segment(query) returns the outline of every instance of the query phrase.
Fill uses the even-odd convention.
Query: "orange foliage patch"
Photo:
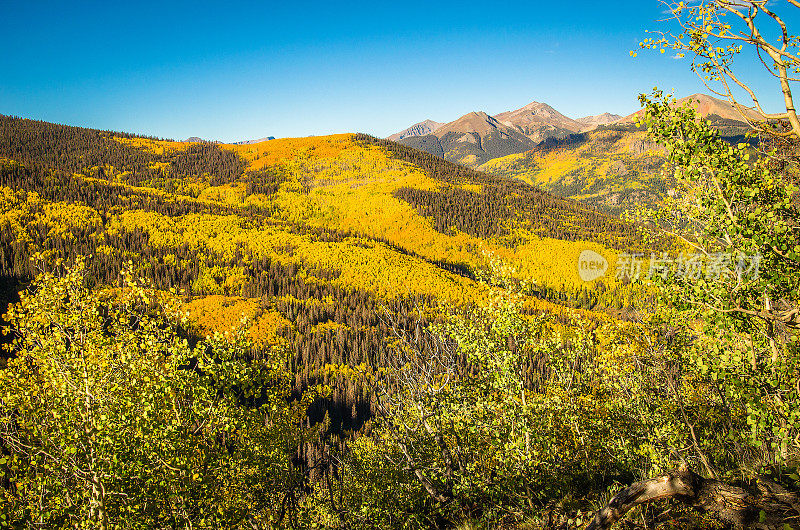
[[[208,333],[218,332],[222,333],[233,330],[241,324],[242,318],[251,320],[256,316],[258,308],[258,301],[254,299],[245,299],[237,297],[228,297],[220,295],[213,295],[194,300],[186,305],[190,320],[196,323],[201,330]]]
[[[228,297],[220,295],[212,295],[197,299],[185,305],[185,309],[189,312],[189,318],[203,333],[223,333],[232,331],[242,324],[242,320],[246,319],[249,326],[248,336],[254,343],[262,345],[276,345],[280,343],[278,332],[283,327],[291,324],[278,312],[273,310],[261,311],[259,307],[259,300],[236,297]]]
[[[334,158],[345,149],[353,146],[353,134],[338,134],[321,137],[290,138],[271,140],[255,144],[243,145],[221,144],[221,148],[232,150],[250,162],[249,169],[255,170],[301,158],[312,157],[316,159]]]

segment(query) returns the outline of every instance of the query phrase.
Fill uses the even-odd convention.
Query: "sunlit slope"
[[[525,300],[527,310],[553,312],[564,327],[578,306],[593,321],[610,318],[604,310],[628,305],[635,291],[614,279],[616,252],[640,247],[630,227],[572,201],[554,197],[528,185],[468,170],[407,147],[361,135],[279,140],[244,146],[177,142],[0,117],[0,312],[39,271],[88,255],[87,284],[116,287],[127,264],[160,289],[181,292],[189,315],[186,332],[191,336],[231,329],[247,318],[255,344],[284,344],[296,391],[323,382],[333,391],[319,418],[328,413],[334,429],[359,429],[369,409],[369,386],[345,375],[330,376],[327,366],[386,366],[394,354],[386,345],[396,328],[410,332],[458,306],[486,302],[487,290],[475,277],[487,268],[491,253],[512,264],[517,277],[535,281]],[[592,283],[579,280],[577,259],[583,250],[594,250],[608,261],[608,274]]]
[[[574,293],[594,286],[579,279],[576,260],[583,250],[591,249],[606,257],[612,269],[619,251],[641,250],[632,227],[576,203],[548,195],[531,186],[462,168],[405,146],[364,136],[348,135],[275,140],[246,145],[174,142],[3,117],[0,121],[0,154],[23,164],[38,164],[51,168],[49,177],[72,189],[70,197],[47,182],[27,185],[27,190],[52,203],[77,203],[92,207],[103,219],[104,234],[135,231],[146,233],[148,246],[165,248],[190,247],[232,260],[231,253],[237,252],[285,263],[295,261],[316,269],[337,269],[336,283],[366,289],[382,297],[408,294],[434,296],[449,303],[474,301],[480,296],[473,275],[486,267],[490,254],[510,262],[519,277],[535,281],[541,288]],[[193,282],[210,292],[236,293],[238,278],[247,277],[233,269],[210,275],[203,272],[207,257]],[[602,279],[605,288],[616,285],[612,274]],[[217,289],[206,279],[224,277]]]
[[[602,210],[617,214],[641,204],[659,203],[674,185],[674,180],[669,168],[665,166],[665,151],[647,140],[645,132],[632,122],[641,110],[613,124],[601,126],[591,131],[559,138],[550,138],[528,151],[492,159],[478,166],[478,170],[536,185],[559,196],[572,198]],[[678,104],[691,103],[697,115],[718,130],[723,139],[733,144],[754,141],[746,136],[750,128],[728,102],[700,94],[678,100]]]
[[[21,182],[8,177],[11,170],[25,176],[25,167],[9,161],[0,160],[0,165],[4,170],[0,223],[6,237],[17,245],[11,255],[2,258],[3,266],[42,250],[47,256],[66,251],[66,257],[82,254],[94,254],[98,259],[115,263],[133,259],[141,269],[170,268],[191,272],[190,289],[197,294],[241,294],[252,284],[248,267],[254,259],[282,264],[296,264],[311,271],[336,271],[333,276],[327,275],[325,282],[344,287],[364,288],[381,297],[420,295],[440,298],[445,303],[476,302],[482,290],[472,281],[420,258],[397,250],[382,242],[329,230],[316,230],[270,219],[253,212],[243,212],[214,201],[177,198],[161,192],[92,180],[85,181],[49,179],[45,182]],[[181,282],[170,277],[167,286],[179,287]]]
[[[402,146],[363,137],[338,135],[328,137],[275,140],[249,146],[221,146],[234,150],[247,159],[250,167],[280,173],[284,180],[275,193],[247,195],[241,185],[234,184],[207,188],[201,196],[227,201],[233,204],[257,205],[270,211],[279,218],[309,226],[331,228],[380,240],[434,262],[464,270],[478,270],[486,265],[484,253],[489,252],[513,263],[521,275],[546,285],[575,288],[583,286],[577,275],[577,258],[582,250],[593,248],[613,259],[614,253],[609,248],[631,245],[632,230],[618,222],[571,202],[554,199],[529,186],[522,186],[446,163],[426,170],[423,162],[431,164],[433,157]],[[464,217],[465,207],[469,207],[472,219]],[[533,212],[509,211],[529,207]]]
[[[640,204],[652,204],[661,200],[671,185],[671,178],[665,168],[664,151],[646,139],[645,133],[632,126],[619,127],[611,126],[573,136],[563,141],[544,142],[534,150],[491,160],[480,166],[479,170],[505,177],[519,179],[558,195],[575,199],[600,209],[616,213]]]

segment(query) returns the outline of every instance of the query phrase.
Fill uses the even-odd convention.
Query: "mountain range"
[[[443,124],[427,120],[390,137],[401,143],[427,152],[439,157],[495,175],[522,181],[561,196],[571,198],[608,212],[617,214],[635,205],[659,202],[671,185],[670,176],[664,176],[665,160],[661,149],[647,140],[645,132],[636,127],[633,120],[642,110],[625,116],[608,113],[571,119],[545,103],[533,102],[521,108],[490,116],[484,112],[471,112],[451,122]],[[750,128],[741,115],[729,102],[703,94],[695,94],[676,101],[681,105],[687,103],[732,141],[740,141]],[[746,118],[757,121],[757,115],[751,111]]]
[[[522,108],[497,114],[496,119],[511,128],[515,128],[537,143],[549,137],[559,137],[568,134],[578,132],[583,128],[582,124],[562,114],[547,104],[534,101]]]
[[[622,116],[606,112],[601,114],[593,116],[588,116],[576,119],[575,121],[583,125],[582,131],[586,131],[591,130],[601,125],[608,125],[620,120]]]
[[[629,126],[639,111],[625,117],[607,112],[597,115],[572,119],[545,103],[535,101],[518,109],[502,112],[493,116],[481,111],[470,112],[453,121],[444,124],[427,119],[388,137],[391,141],[396,141],[463,165],[478,167],[496,158],[527,152],[543,142],[553,139],[564,140],[573,135],[590,132],[600,127],[615,125]],[[698,114],[731,129],[730,133],[735,134],[746,129],[747,125],[739,112],[728,102],[703,94],[695,94],[678,100],[679,105],[689,101]],[[746,116],[753,121],[758,118],[753,111]]]
[[[442,123],[427,119],[387,138],[461,164],[475,167],[497,157],[524,152],[534,148],[537,144],[549,138],[561,138],[619,120],[622,116],[606,113],[596,116],[588,116],[574,120],[564,115],[547,104],[535,101],[523,107],[491,116],[482,111],[470,112],[449,123]]]

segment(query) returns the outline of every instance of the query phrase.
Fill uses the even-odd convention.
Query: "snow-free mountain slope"
[[[602,125],[608,125],[618,121],[624,117],[606,112],[598,115],[582,117],[575,120],[582,125],[581,133],[592,130]]]
[[[559,136],[580,131],[583,127],[582,124],[562,114],[548,104],[534,101],[523,107],[515,110],[503,112],[494,116],[499,121],[507,125],[517,127],[524,134],[533,140],[538,142],[550,137]]]
[[[444,124],[428,119],[424,120],[424,121],[417,123],[406,129],[388,137],[389,140],[398,141],[404,138],[412,136],[422,136],[431,134]]]
[[[454,121],[440,126],[433,133],[422,136],[408,136],[399,141],[404,144],[463,165],[472,166],[478,165],[493,158],[526,151],[534,147],[536,143],[515,127],[504,124],[482,111],[468,113]]]
[[[525,152],[544,140],[555,138],[562,139],[576,133],[585,131],[616,121],[620,116],[608,113],[574,120],[561,113],[548,104],[534,101],[520,108],[491,116],[482,111],[470,112],[449,123],[441,124],[427,119],[387,138],[460,164],[474,167],[494,158]]]
[[[688,102],[693,109],[703,118],[716,117],[720,119],[742,122],[746,122],[745,117],[754,122],[762,119],[757,112],[750,110],[745,110],[744,118],[737,108],[732,105],[729,101],[704,94],[697,93],[692,95],[678,99],[677,104],[682,105]],[[634,117],[641,115],[643,111],[640,110],[623,118],[620,122],[632,122]]]

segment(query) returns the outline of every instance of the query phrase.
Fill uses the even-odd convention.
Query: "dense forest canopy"
[[[3,331],[0,364],[0,528],[610,528],[794,528],[800,520],[800,213],[798,136],[793,107],[754,126],[761,138],[732,140],[723,119],[706,120],[657,90],[643,97],[637,126],[613,126],[540,143],[534,149],[492,162],[493,175],[454,164],[424,151],[360,133],[237,144],[184,142],[0,116],[0,303]],[[662,172],[624,217],[543,190],[527,170],[570,149],[580,153],[582,177],[592,180],[598,171],[631,172],[633,188],[640,170]],[[642,46],[694,51],[717,81],[730,80],[738,50],[726,47],[721,63],[711,41],[727,37],[725,16],[752,23],[758,12],[782,24],[767,2],[718,2],[670,8],[690,34],[643,42]],[[783,80],[798,39],[787,32],[774,64]],[[751,31],[745,42],[770,54],[776,47]],[[566,196],[585,189],[586,180],[560,181]],[[637,151],[623,160],[617,149]]]

